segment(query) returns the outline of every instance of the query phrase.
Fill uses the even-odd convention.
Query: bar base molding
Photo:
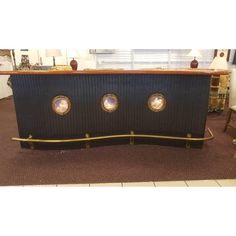
[[[214,136],[212,132],[208,127],[207,129],[207,133],[208,131],[209,136],[201,138],[193,137],[192,136],[188,134],[187,137],[169,136],[158,135],[140,134],[135,134],[134,131],[131,131],[130,134],[125,134],[113,135],[103,136],[91,137],[87,134],[85,138],[67,139],[42,139],[34,138],[30,135],[26,138],[12,137],[12,141],[14,141],[27,142],[31,147],[33,143],[60,143],[81,142],[86,142],[90,141],[106,139],[123,138],[130,138],[130,144],[134,144],[134,138],[142,138],[159,139],[180,140],[186,141],[187,143],[186,147],[190,147],[189,141],[206,141],[211,140],[215,137]]]

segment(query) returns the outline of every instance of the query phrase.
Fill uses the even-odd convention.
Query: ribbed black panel
[[[177,136],[185,136],[189,133],[196,137],[203,137],[205,128],[209,90],[210,77],[199,75],[157,75],[153,74],[145,75],[133,75],[118,74],[114,75],[16,75],[12,76],[13,90],[20,137],[27,137],[30,133],[36,138],[67,138],[84,137],[87,132],[90,136],[129,133],[131,130],[137,133],[172,135]],[[58,95],[65,95],[71,99],[72,107],[71,111],[64,116],[60,116],[53,112],[51,104],[53,97]],[[166,108],[160,112],[153,112],[148,109],[147,102],[150,95],[157,92],[163,94],[167,100]],[[119,100],[119,106],[118,110],[112,113],[104,112],[101,107],[101,97],[107,93],[112,93],[116,94]]]

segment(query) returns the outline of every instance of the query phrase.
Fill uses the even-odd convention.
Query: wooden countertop
[[[223,70],[201,69],[194,69],[188,68],[190,69],[146,69],[134,70],[112,69],[89,69],[73,71],[67,70],[26,70],[4,71],[0,71],[0,75],[70,75],[91,74],[168,74],[189,75],[225,75],[229,74],[229,70]]]

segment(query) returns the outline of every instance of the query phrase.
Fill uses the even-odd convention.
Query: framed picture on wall
[[[227,61],[229,61],[230,53],[230,49],[215,49],[214,53],[214,57],[218,56],[223,57],[225,57]]]

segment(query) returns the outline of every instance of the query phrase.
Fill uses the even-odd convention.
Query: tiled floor
[[[185,181],[187,185],[187,186],[192,187],[216,187],[221,186],[214,180],[197,180],[193,181]]]
[[[144,187],[154,187],[154,185],[155,187],[154,182],[132,182],[128,183],[123,183],[123,187],[141,187],[139,186]]]
[[[49,185],[35,185],[21,186],[24,187],[53,187],[231,187],[235,186],[236,188],[236,179],[220,179],[218,180],[194,180],[188,181],[190,180],[184,181],[159,181],[151,182],[153,181],[147,182],[139,182],[119,183],[110,183],[90,184],[69,184]]]
[[[187,187],[187,186],[185,182],[186,181],[157,181],[159,182],[154,182],[155,186],[158,187]]]
[[[236,186],[236,179],[225,179],[221,180],[216,180],[217,183],[221,186]]]

